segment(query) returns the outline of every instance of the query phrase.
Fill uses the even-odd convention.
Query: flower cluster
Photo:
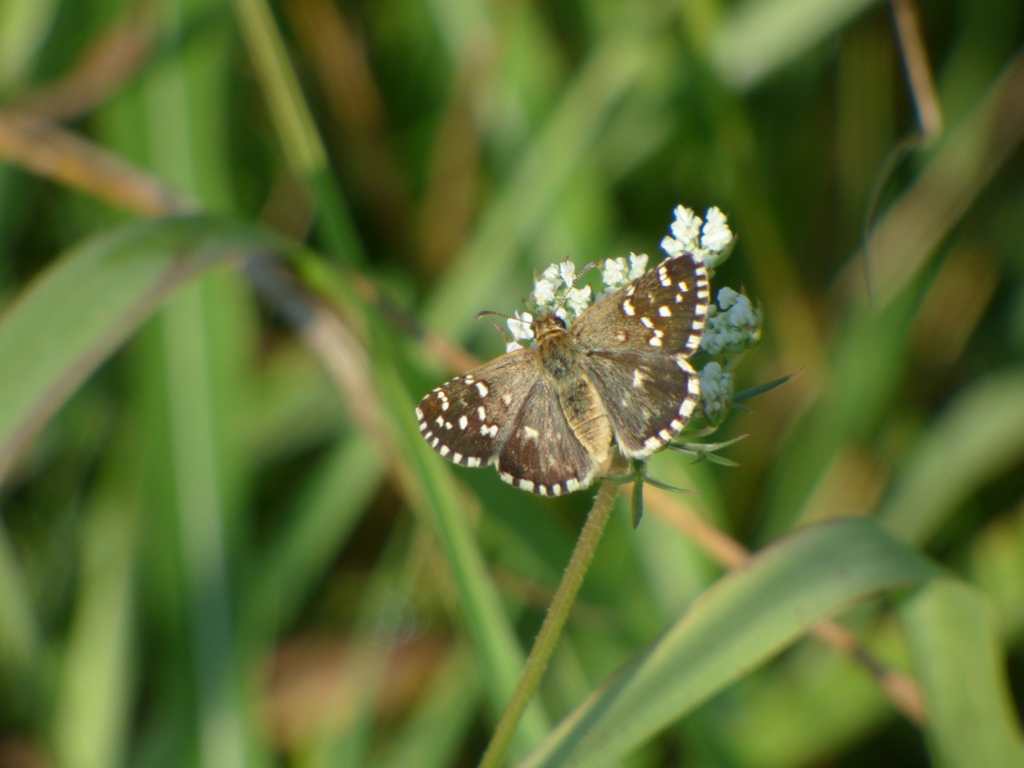
[[[533,326],[533,318],[532,313],[526,312],[520,314],[517,310],[512,318],[508,318],[507,323],[512,340],[509,340],[506,344],[506,352],[510,352],[522,348],[521,341],[528,341],[534,339]]]
[[[698,414],[708,426],[716,427],[723,423],[729,413],[734,391],[734,374],[724,371],[718,362],[710,361],[699,371],[700,385],[700,409]]]
[[[551,264],[535,281],[535,286],[528,303],[539,312],[550,310],[568,325],[590,305],[593,299],[593,289],[589,286],[578,287],[576,283],[579,276],[574,263],[568,259],[558,264]],[[514,317],[508,319],[507,323],[512,340],[507,343],[507,352],[522,348],[520,342],[534,340],[532,324],[535,317],[530,312],[516,313]]]
[[[726,259],[735,237],[728,225],[727,216],[716,206],[709,208],[703,220],[692,210],[680,205],[674,211],[674,221],[670,227],[671,235],[662,239],[661,247],[670,257],[685,252],[695,253],[702,256],[707,267],[712,270]]]
[[[579,287],[575,286],[578,276],[575,265],[572,261],[566,260],[558,264],[550,265],[535,281],[535,287],[531,297],[531,304],[539,310],[550,309],[568,324],[582,313],[592,302],[593,292],[590,286]]]
[[[602,268],[602,280],[606,288],[605,293],[613,291],[624,286],[644,273],[647,268],[648,258],[647,254],[640,254],[630,253],[628,260],[621,256],[614,259],[606,259]]]
[[[754,346],[759,342],[761,335],[762,314],[759,308],[754,306],[748,297],[726,286],[720,290],[717,297],[718,307],[713,304],[709,305],[707,323],[701,343],[701,349],[710,354],[736,354]]]

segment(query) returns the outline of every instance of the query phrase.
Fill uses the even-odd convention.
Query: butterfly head
[[[534,337],[538,342],[556,335],[561,335],[565,333],[566,329],[566,323],[561,317],[551,311],[545,311],[536,318],[533,322],[533,329]]]

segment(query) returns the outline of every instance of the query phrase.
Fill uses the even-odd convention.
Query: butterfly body
[[[553,496],[589,487],[608,458],[613,442],[626,458],[645,459],[680,432],[694,410],[699,393],[699,379],[687,360],[698,348],[706,316],[709,293],[706,268],[697,256],[686,253],[672,258],[586,309],[567,331],[564,322],[552,312],[542,313],[533,324],[537,347],[512,351],[473,371],[453,379],[427,394],[416,409],[421,432],[433,449],[453,462],[472,467],[495,463],[501,479],[526,491]]]

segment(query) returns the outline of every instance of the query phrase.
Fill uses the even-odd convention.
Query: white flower
[[[558,265],[558,271],[561,278],[567,288],[571,288],[575,282],[576,274],[575,264],[571,261],[567,259]]]
[[[761,314],[748,297],[724,286],[717,294],[718,307],[712,304],[709,308],[705,332],[701,342],[701,349],[711,354],[737,353],[754,346],[759,342],[761,335]]]
[[[566,324],[568,325],[569,321],[568,313],[566,311],[564,307],[560,306],[553,311],[554,315],[560,319]]]
[[[636,254],[631,252],[629,257],[630,267],[628,275],[628,279],[631,281],[643,274],[647,270],[648,254]]]
[[[532,329],[533,318],[531,314],[527,312],[521,314],[517,311],[514,318],[507,318],[507,324],[510,332],[514,340],[519,341],[534,339],[533,327]]]
[[[555,286],[554,282],[546,277],[547,271],[544,276],[536,282],[532,296],[534,301],[538,307],[542,307],[550,305],[555,300]]]
[[[626,270],[626,260],[622,257],[618,257],[614,259],[606,259],[602,271],[602,283],[609,289],[616,289],[624,285],[628,280]]]
[[[618,257],[614,259],[607,259],[602,270],[602,279],[608,293],[624,286],[629,282],[637,278],[646,271],[648,259],[647,254],[637,254],[630,252],[628,266],[625,257]]]
[[[522,345],[515,341],[508,341],[506,344],[506,354],[517,350],[523,349]]]
[[[670,257],[677,256],[686,251],[684,244],[680,241],[666,235],[661,241],[660,246],[666,253]]]
[[[674,209],[675,219],[670,227],[671,234],[682,246],[681,250],[693,251],[697,246],[702,220],[690,209],[680,205]]]
[[[728,391],[727,383],[732,379],[732,374],[728,374],[723,371],[720,363],[713,361],[706,364],[701,370],[699,375],[701,384],[701,395],[709,399],[719,398],[722,393]]]
[[[721,310],[726,310],[735,305],[742,295],[737,292],[733,289],[729,287],[724,287],[718,292],[717,301]]]
[[[541,275],[541,278],[553,283],[557,282],[559,279],[559,267],[555,264],[550,264]]]
[[[574,287],[568,289],[565,298],[565,302],[568,308],[578,317],[590,305],[593,292],[589,285],[581,289]]]
[[[729,411],[734,390],[734,375],[723,371],[720,364],[716,362],[709,362],[699,372],[700,384],[701,414],[709,425],[716,426],[723,422]]]
[[[714,206],[706,211],[706,222],[703,226],[700,243],[701,248],[715,253],[719,253],[730,244],[733,238],[733,234],[728,225],[726,217],[718,207]]]

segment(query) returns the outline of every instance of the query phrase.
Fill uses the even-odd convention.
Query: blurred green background
[[[750,435],[726,454],[742,465],[731,469],[662,454],[650,462],[653,475],[701,493],[672,498],[649,491],[646,518],[635,533],[621,499],[539,695],[520,728],[512,756],[520,760],[593,690],[672,625],[683,634],[722,603],[721,578],[750,597],[663,679],[673,692],[695,692],[685,705],[651,689],[649,712],[612,724],[627,766],[1024,766],[1019,703],[1024,696],[1024,4],[949,0],[912,5],[846,0],[559,2],[256,0],[2,0],[0,33],[0,767],[474,766],[480,757],[571,551],[593,493],[543,500],[503,485],[492,470],[460,470],[431,454],[415,431],[414,402],[457,370],[500,353],[502,340],[476,312],[520,310],[534,271],[568,256],[578,264],[657,248],[676,205],[723,208],[739,241],[712,286],[742,286],[765,307],[764,340],[735,371],[740,389],[798,371],[801,375],[734,414],[715,439]],[[698,515],[752,551],[774,542],[791,581],[728,576],[713,546],[680,530],[677,514]],[[865,524],[816,528],[834,545],[849,536],[850,571],[790,555],[797,528],[849,516]],[[914,675],[926,700],[927,722],[915,723],[891,703],[879,665]],[[803,635],[811,624],[850,605],[840,619],[862,642],[860,661]],[[824,586],[855,571],[878,578],[827,602]],[[883,558],[909,569],[937,566],[947,578],[878,576]],[[877,561],[859,555],[872,537],[886,542]],[[786,619],[794,626],[771,641],[766,622]],[[804,586],[818,603],[787,603]]]

